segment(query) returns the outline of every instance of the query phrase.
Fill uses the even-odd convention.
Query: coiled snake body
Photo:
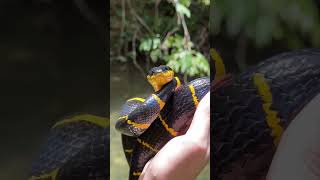
[[[126,157],[130,167],[129,179],[138,179],[146,163],[171,139],[186,132],[190,124],[197,105],[204,95],[211,89],[211,155],[213,159],[211,169],[211,178],[220,180],[257,179],[266,175],[273,155],[284,131],[299,112],[314,97],[320,92],[320,49],[309,49],[284,53],[273,57],[242,73],[236,77],[225,75],[223,70],[219,69],[222,64],[219,59],[214,59],[216,76],[211,86],[209,78],[200,78],[182,86],[178,78],[173,78],[173,73],[170,68],[162,66],[151,70],[149,74],[149,80],[156,92],[146,99],[140,98],[133,98],[128,100],[123,107],[116,128],[122,132],[122,141]],[[60,121],[54,126],[40,156],[33,166],[29,180],[66,180],[75,179],[79,180],[98,179],[109,179],[109,127],[107,119],[86,114],[79,114]]]
[[[42,148],[40,155],[33,164],[31,172],[28,180],[109,180],[109,121],[107,118],[89,114],[82,113],[69,116],[57,122],[51,129],[47,139]]]
[[[184,134],[188,128],[190,124],[197,106],[199,102],[208,91],[209,93],[210,83],[209,78],[199,78],[192,81],[185,85],[182,85],[177,77],[173,78],[173,72],[169,67],[163,66],[159,66],[150,70],[148,77],[149,82],[155,88],[155,92],[156,93],[145,99],[139,98],[133,98],[128,100],[123,107],[116,125],[116,129],[122,132],[122,141],[125,154],[130,167],[129,180],[138,179],[146,163],[171,139],[177,136]]]
[[[316,49],[306,49],[281,54],[266,60],[236,77],[228,76],[223,76],[213,84],[211,94],[212,99],[211,103],[212,107],[211,133],[213,136],[211,139],[211,145],[213,153],[211,156],[213,158],[211,176],[214,179],[232,180],[243,179],[245,180],[258,179],[265,176],[271,163],[272,158],[282,134],[289,125],[291,121],[308,102],[320,92],[320,50]]]

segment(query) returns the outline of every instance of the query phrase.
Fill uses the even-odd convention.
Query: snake
[[[174,72],[170,67],[163,65],[155,67],[148,71],[147,78],[149,83],[153,88],[155,92],[146,98],[136,97],[127,100],[122,107],[117,121],[115,127],[121,134],[123,149],[126,159],[130,168],[129,176],[129,180],[137,180],[141,174],[146,163],[159,152],[159,151],[167,142],[176,137],[185,134],[191,123],[194,114],[199,103],[206,93],[208,93],[210,89],[210,77],[201,77],[193,80],[188,83],[184,83],[179,78],[174,76]]]
[[[179,78],[175,77],[172,69],[166,66],[153,67],[148,73],[147,78],[155,92],[146,98],[135,97],[125,101],[115,128],[122,133],[123,150],[130,168],[129,176],[130,180],[138,179],[145,165],[168,141],[177,136],[182,135],[187,131],[199,101],[210,91],[211,95],[211,121],[210,126],[211,136],[211,178],[219,180],[245,180],[258,179],[266,176],[273,156],[284,132],[291,122],[299,113],[320,91],[320,49],[302,49],[276,55],[237,75],[228,74],[225,70],[222,58],[214,51],[210,52],[214,63],[214,67],[211,81],[208,77],[198,78],[184,85]],[[50,130],[48,137],[31,169],[28,180],[68,180],[73,179],[82,180],[104,180],[109,179],[109,122],[107,118],[84,113],[80,113],[59,120]]]
[[[211,174],[211,178],[219,180],[248,180],[265,178],[269,169],[272,159],[283,134],[292,121],[299,113],[320,91],[320,49],[301,49],[282,53],[271,57],[237,75],[229,74],[224,71],[221,59],[213,49],[212,52],[212,57],[215,63],[216,71],[216,77],[211,86],[211,121],[210,128],[212,137],[210,142],[212,159]]]
[[[69,115],[59,120],[53,125],[48,133],[47,137],[40,150],[40,154],[34,161],[29,175],[28,180],[108,180],[110,175],[109,170],[109,119],[105,117],[86,113],[74,113],[76,114]]]

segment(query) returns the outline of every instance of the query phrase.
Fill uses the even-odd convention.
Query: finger
[[[147,173],[148,169],[149,166],[152,161],[152,159],[151,159],[146,163],[145,167],[144,167],[142,172],[139,178],[139,180],[143,180],[146,173]]]
[[[144,171],[143,176],[143,180],[195,180],[197,175],[201,172],[206,163],[205,157],[205,153],[202,148],[193,143],[189,139],[184,136],[180,136],[173,139],[166,144],[153,159],[148,166]]]

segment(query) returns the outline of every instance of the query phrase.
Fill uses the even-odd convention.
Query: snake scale
[[[178,77],[173,77],[174,75],[172,69],[166,66],[159,66],[151,69],[148,74],[148,82],[154,87],[155,93],[145,99],[141,98],[133,98],[128,100],[123,107],[116,125],[116,129],[123,133],[122,135],[123,149],[130,167],[129,180],[138,179],[145,165],[168,141],[177,136],[184,134],[188,128],[190,124],[197,106],[199,102],[210,89],[210,80],[206,77],[199,78],[192,81],[187,84],[182,84]]]
[[[211,136],[212,157],[211,178],[219,180],[244,180],[259,179],[266,176],[269,167],[274,153],[283,133],[290,123],[299,112],[308,102],[320,92],[320,49],[304,49],[283,53],[272,57],[236,76],[232,76],[224,75],[211,86],[211,114],[212,118],[211,123]]]
[[[156,91],[147,98],[131,98],[124,104],[116,128],[122,132],[122,141],[125,155],[130,166],[129,180],[138,179],[145,164],[171,139],[185,133],[189,126],[197,105],[202,98],[210,89],[211,97],[211,165],[211,178],[219,180],[245,180],[258,179],[266,175],[274,153],[284,131],[295,117],[320,91],[320,49],[305,49],[280,54],[270,58],[238,75],[228,75],[223,68],[223,64],[217,56],[212,56],[216,66],[212,71],[215,75],[211,84],[209,78],[202,78],[196,79],[186,84],[182,84],[178,78],[174,78],[171,69],[166,67],[156,68],[150,71],[148,80]],[[43,147],[39,157],[33,164],[29,180],[68,180],[72,179],[81,180],[102,180],[109,179],[109,126],[107,118],[86,114],[78,114],[59,121],[52,127],[47,140]]]
[[[75,115],[68,116],[54,124],[49,133],[47,139],[43,145],[40,154],[33,164],[28,180],[105,180],[109,179],[109,121],[107,118],[85,113],[73,114]]]

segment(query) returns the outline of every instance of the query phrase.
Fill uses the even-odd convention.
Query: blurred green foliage
[[[141,71],[147,72],[150,64],[165,64],[171,67],[178,73],[182,73],[188,76],[200,76],[209,75],[210,71],[208,60],[208,51],[209,47],[208,36],[209,8],[210,3],[209,0],[170,0],[164,1],[158,0],[142,1],[123,0],[111,3],[111,54],[111,60],[114,62],[119,61],[127,63],[132,63]]]
[[[146,52],[150,54],[151,59],[154,63],[161,59],[165,61],[168,66],[172,68],[176,72],[180,72],[187,75],[192,76],[200,75],[201,76],[209,75],[210,70],[208,61],[204,55],[198,51],[193,49],[187,49],[183,47],[186,43],[183,37],[177,34],[167,38],[161,45],[160,42],[160,37],[158,36],[152,38],[148,38],[144,39],[140,45],[139,50]],[[193,43],[190,41],[186,46],[193,47]]]
[[[214,10],[213,15],[213,32],[216,34],[226,30],[227,34],[233,37],[239,35],[247,37],[254,42],[257,47],[262,47],[271,44],[273,40],[280,40],[286,42],[289,48],[299,48],[304,46],[304,40],[308,40],[313,46],[320,46],[320,29],[318,8],[314,0],[236,0],[238,1],[230,0],[215,0],[211,2]]]

